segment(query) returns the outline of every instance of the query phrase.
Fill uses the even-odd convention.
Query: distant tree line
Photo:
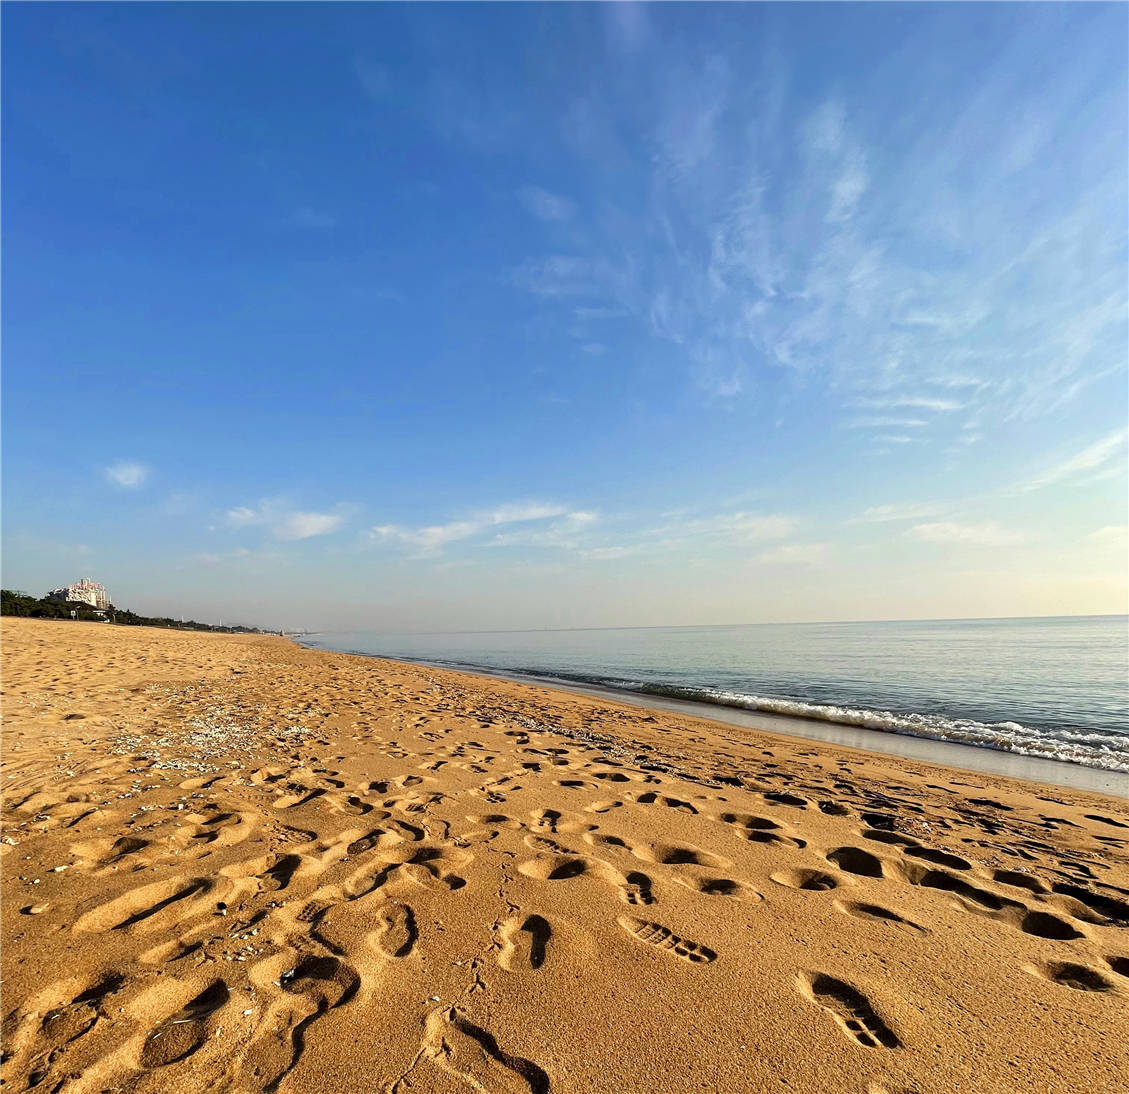
[[[164,617],[145,617],[128,610],[111,607],[100,613],[86,603],[73,601],[63,602],[34,597],[24,592],[5,589],[0,591],[0,615],[52,619],[73,619],[100,622],[109,620],[119,625],[146,626],[228,633],[262,633],[260,629],[243,626],[224,626],[201,623],[191,620],[185,621]]]

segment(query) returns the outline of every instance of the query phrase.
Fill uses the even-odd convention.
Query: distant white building
[[[46,599],[56,601],[73,601],[85,603],[98,610],[104,610],[110,607],[111,599],[103,584],[95,582],[88,578],[80,578],[77,582],[51,591],[46,594]]]

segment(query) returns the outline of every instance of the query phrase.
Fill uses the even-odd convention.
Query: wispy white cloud
[[[1111,469],[1116,471],[1125,469],[1123,454],[1129,434],[1129,429],[1121,428],[1098,440],[1067,459],[1037,474],[1019,487],[1020,491],[1030,491],[1043,488],[1070,479],[1076,479],[1081,476],[1092,477],[1095,472],[1101,474]]]
[[[820,565],[827,561],[830,553],[829,545],[825,543],[809,543],[807,544],[785,544],[759,552],[754,558],[754,562],[764,565],[797,566],[811,566]]]
[[[1097,529],[1089,534],[1086,538],[1088,542],[1102,549],[1115,551],[1123,563],[1126,551],[1129,546],[1129,526],[1123,525],[1109,525]]]
[[[931,396],[913,395],[891,395],[879,397],[860,397],[849,400],[849,405],[854,407],[879,410],[903,408],[913,410],[923,410],[941,412],[950,412],[962,409],[965,404],[952,399]]]
[[[991,435],[984,422],[1042,417],[1071,402],[1102,376],[1124,370],[1125,319],[1123,154],[1100,152],[1070,124],[1070,106],[1085,103],[1088,118],[1121,109],[1111,94],[1088,104],[1076,73],[1064,66],[1036,97],[1016,95],[1025,77],[1015,55],[949,111],[923,99],[904,104],[918,137],[899,133],[894,154],[875,127],[874,104],[831,96],[798,125],[785,65],[759,64],[751,79],[735,79],[736,66],[724,47],[695,60],[655,33],[647,45],[662,82],[630,89],[617,83],[574,104],[585,125],[574,146],[601,171],[627,154],[615,135],[628,127],[654,149],[646,179],[634,177],[618,206],[613,186],[570,254],[530,258],[513,281],[547,302],[583,295],[585,308],[625,311],[641,329],[676,348],[685,360],[687,378],[711,400],[729,404],[788,389],[858,408],[946,415],[923,442],[953,447],[952,431],[972,423],[962,447]],[[1086,189],[1057,185],[1065,169],[1029,152],[1053,140],[1093,158]],[[1027,103],[1021,143],[1004,123],[1018,97]],[[985,133],[996,143],[1006,133],[1001,156],[986,155]]]
[[[594,307],[581,306],[573,309],[573,314],[579,320],[597,320],[623,318],[630,316],[630,312],[626,308],[598,306]]]
[[[597,519],[594,513],[582,511],[561,514],[559,519],[552,519],[532,527],[524,526],[515,530],[497,533],[484,544],[489,547],[514,547],[553,548],[567,550],[579,549],[583,535]]]
[[[869,184],[869,178],[863,156],[857,150],[847,157],[841,167],[831,189],[831,204],[826,218],[833,223],[840,223],[849,219],[854,213]]]
[[[107,479],[116,486],[125,489],[136,489],[143,485],[150,476],[150,469],[145,465],[139,462],[127,460],[121,460],[103,469]]]
[[[180,491],[170,493],[161,505],[160,510],[165,516],[183,516],[191,512],[198,504],[198,497],[193,492]]]
[[[488,525],[540,520],[563,515],[568,512],[566,507],[557,503],[524,502],[504,504],[489,511],[479,519]]]
[[[333,533],[342,527],[353,508],[343,503],[336,506],[334,511],[326,512],[306,511],[295,509],[278,499],[265,499],[256,506],[241,506],[228,509],[225,515],[229,526],[240,528],[260,525],[267,527],[275,538],[284,541],[296,541]]]
[[[266,518],[263,515],[261,509],[246,507],[235,507],[227,511],[226,515],[229,523],[237,527],[241,527],[264,522]]]
[[[646,11],[647,5],[639,0],[617,0],[617,2],[603,5],[601,9],[607,25],[609,37],[618,48],[628,53],[634,53],[645,45],[650,35],[650,27]]]
[[[297,511],[286,515],[273,527],[274,535],[281,540],[300,540],[331,533],[339,529],[345,519],[340,513],[322,513]]]
[[[827,99],[811,113],[804,124],[804,134],[808,148],[813,154],[835,156],[841,152],[845,138],[846,120],[846,108],[840,99]]]
[[[981,523],[938,522],[917,524],[904,533],[911,538],[925,542],[956,546],[985,547],[998,547],[1018,545],[1026,542],[1027,536],[1017,529],[1006,527],[998,523],[989,521]]]
[[[583,256],[558,254],[527,260],[511,273],[511,278],[516,285],[536,295],[549,298],[586,296],[605,299],[617,296],[626,283],[626,275],[610,260]]]
[[[555,222],[569,220],[575,213],[575,204],[566,198],[536,186],[526,186],[518,191],[518,196],[525,208],[534,216],[546,222]]]
[[[724,540],[734,542],[751,542],[784,538],[792,534],[797,526],[796,518],[787,515],[735,512],[702,517],[671,520],[648,531],[647,535],[651,538],[669,542],[692,539],[699,540]]]
[[[728,102],[731,79],[731,69],[728,60],[718,52],[707,58],[691,79],[688,72],[678,73],[668,86],[656,128],[661,168],[673,182],[690,181],[696,171],[711,160],[718,138],[719,124]]]
[[[412,526],[389,524],[373,526],[368,537],[375,542],[392,542],[410,547],[420,556],[434,555],[451,543],[472,539],[497,528],[517,524],[556,522],[550,526],[522,534],[496,533],[487,546],[565,546],[569,534],[597,519],[595,514],[579,510],[571,511],[565,506],[555,503],[521,502],[502,505],[473,515],[467,518],[434,525]]]
[[[370,538],[377,541],[396,541],[413,547],[423,554],[435,553],[450,543],[471,537],[481,530],[482,525],[474,522],[466,521],[453,521],[445,524],[433,525],[411,528],[398,525],[376,525],[370,531]]]
[[[884,417],[863,417],[849,420],[845,423],[849,428],[858,429],[880,429],[891,428],[902,429],[911,428],[915,429],[927,427],[930,423],[923,419]]]
[[[610,545],[579,550],[582,557],[599,561],[604,560],[613,560],[638,554],[643,549],[638,545]]]
[[[937,515],[941,512],[941,507],[933,503],[892,503],[869,507],[859,516],[850,519],[847,523],[851,524],[864,523],[878,523],[908,520],[920,520]]]

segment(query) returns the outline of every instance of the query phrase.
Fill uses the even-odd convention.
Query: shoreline
[[[943,739],[882,730],[793,715],[750,710],[604,686],[492,669],[484,666],[463,666],[311,645],[291,637],[298,647],[316,652],[329,652],[398,664],[422,666],[437,670],[546,688],[596,698],[613,700],[648,710],[661,710],[758,731],[938,765],[963,771],[997,775],[1028,782],[1086,791],[1118,798],[1129,798],[1129,777],[1127,773]]]
[[[1129,992],[1129,807],[1123,799],[805,739],[550,686],[304,647],[280,638],[18,620],[4,622],[0,931],[5,1078],[12,1086],[90,1094],[113,1088],[144,1094],[313,1094],[360,1089],[378,1094],[570,1094],[798,1090],[835,1094],[1014,1094],[1017,1075],[1032,1089],[1102,1094],[1129,1063],[1123,1027]]]

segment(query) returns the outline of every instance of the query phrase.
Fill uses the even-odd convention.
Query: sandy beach
[[[5,619],[3,629],[3,1040],[5,1089],[61,1092],[164,1091],[594,1094],[598,1092],[1105,1092],[1123,1087],[1129,1063],[1129,808],[1124,800],[816,743],[545,688],[413,665],[301,649],[284,639]]]

